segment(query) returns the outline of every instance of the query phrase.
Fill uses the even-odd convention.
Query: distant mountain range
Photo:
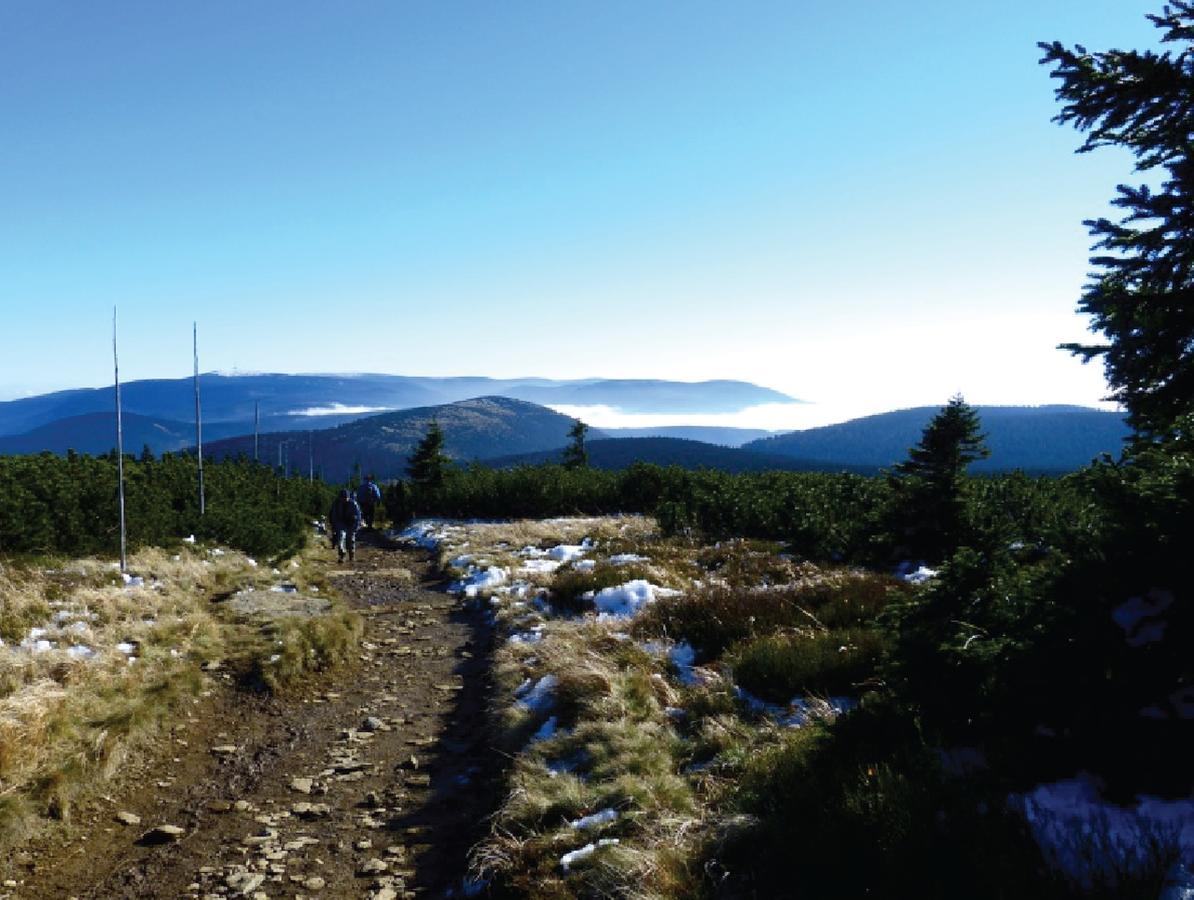
[[[367,374],[353,375],[223,375],[210,373],[199,376],[205,428],[225,434],[252,432],[255,404],[260,405],[262,431],[283,431],[325,428],[380,412],[440,405],[483,396],[501,396],[544,405],[579,406],[604,405],[626,413],[726,413],[766,403],[797,402],[780,392],[746,382],[721,380],[691,383],[659,380],[596,379],[563,382],[540,378],[498,379],[475,377],[440,378]],[[71,390],[0,402],[0,435],[25,434],[61,420],[114,410],[113,387]],[[171,422],[192,422],[194,406],[192,378],[131,381],[121,386],[123,412]]]
[[[378,413],[375,407],[440,393],[450,394],[480,384],[587,403],[631,403],[630,396],[639,392],[639,405],[701,403],[762,402],[776,393],[741,382],[550,382],[543,380],[423,379],[388,376],[202,376],[205,455],[217,457],[253,453],[252,408],[257,399],[263,407],[259,452],[262,461],[305,473],[311,463],[333,482],[347,477],[357,465],[384,478],[402,475],[409,455],[434,418],[446,432],[448,453],[462,462],[477,460],[499,466],[558,459],[574,420],[530,401],[499,394]],[[840,424],[777,435],[758,430],[694,426],[593,430],[588,437],[592,465],[617,469],[638,460],[739,472],[773,469],[877,472],[904,459],[939,408],[921,407],[865,417]],[[1118,454],[1129,431],[1120,414],[1079,407],[1058,405],[1035,407],[977,407],[992,456],[973,465],[972,471],[1064,472],[1080,468],[1102,453]],[[0,403],[0,453],[66,452],[105,453],[116,444],[110,390],[70,391]],[[122,388],[125,452],[186,450],[194,445],[192,384],[189,379],[133,382]]]
[[[313,464],[329,481],[344,481],[359,464],[362,473],[375,473],[381,480],[403,475],[409,457],[433,420],[445,431],[445,450],[453,459],[463,462],[563,446],[575,420],[538,405],[503,397],[484,397],[443,405],[418,408],[371,416],[327,429],[307,432],[271,432],[259,435],[259,459],[277,465],[280,456],[288,470],[306,473]],[[214,458],[253,454],[253,435],[248,435],[205,443],[205,455]]]
[[[1103,453],[1118,454],[1129,431],[1121,414],[1075,406],[1052,405],[1035,407],[985,406],[976,407],[991,455],[971,465],[971,472],[990,472],[1020,469],[1031,472],[1060,472],[1077,470]],[[906,458],[909,449],[920,440],[923,429],[939,411],[939,407],[919,407],[860,418],[842,423],[755,440],[744,445],[744,450],[807,460],[830,460],[843,465],[876,469],[888,467]]]

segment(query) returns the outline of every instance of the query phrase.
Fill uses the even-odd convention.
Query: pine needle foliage
[[[1069,48],[1056,41],[1039,45],[1045,54],[1039,62],[1053,67],[1052,77],[1060,82],[1055,92],[1063,107],[1053,120],[1087,134],[1079,154],[1107,146],[1124,147],[1136,157],[1136,172],[1160,174],[1159,187],[1120,185],[1113,204],[1125,213],[1118,223],[1102,217],[1084,222],[1095,240],[1092,273],[1080,301],[1078,311],[1091,316],[1091,331],[1103,334],[1104,342],[1061,345],[1086,361],[1102,357],[1112,398],[1127,407],[1130,425],[1147,438],[1171,432],[1179,416],[1194,412],[1194,166],[1191,138],[1194,125],[1194,3],[1178,0],[1149,18],[1162,33],[1161,41],[1179,48],[1177,52],[1121,51],[1090,52],[1080,44]]]
[[[445,435],[438,422],[433,420],[410,458],[406,472],[415,484],[425,487],[437,487],[443,484],[452,462],[444,450],[445,442]]]

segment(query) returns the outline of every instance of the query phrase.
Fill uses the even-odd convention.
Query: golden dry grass
[[[337,603],[326,617],[292,622],[249,621],[230,617],[216,600],[242,588],[264,588],[286,579],[306,591],[331,593],[312,547],[276,571],[256,564],[239,552],[199,547],[172,553],[146,548],[129,559],[129,567],[144,583],[128,586],[112,563],[94,559],[0,565],[0,763],[0,846],[19,838],[42,815],[66,819],[74,797],[110,775],[134,745],[212,682],[200,669],[213,660],[230,660],[241,670],[257,672],[264,683],[277,687],[308,669],[328,665],[345,655],[360,633],[359,621]]]

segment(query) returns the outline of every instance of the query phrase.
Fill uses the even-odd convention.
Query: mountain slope
[[[370,374],[350,375],[226,375],[207,373],[199,376],[205,424],[236,423],[239,433],[251,432],[255,405],[260,404],[263,430],[304,430],[327,427],[377,412],[446,404],[480,396],[503,396],[535,403],[565,405],[604,405],[630,412],[726,412],[770,402],[792,402],[785,394],[744,382],[716,381],[693,383],[652,380],[611,380],[555,381],[537,378],[495,379],[476,377],[435,378]],[[114,409],[112,387],[66,391],[0,402],[0,435],[24,433],[57,420]],[[189,378],[131,381],[121,386],[124,412],[183,422],[193,419],[193,381]]]
[[[425,434],[430,421],[436,420],[445,433],[445,452],[461,462],[563,446],[575,420],[534,404],[503,397],[481,397],[450,404],[418,408],[364,417],[332,428],[307,432],[271,432],[260,435],[261,460],[276,464],[280,452],[291,470],[306,473],[310,464],[331,481],[345,480],[359,463],[362,472],[371,472],[383,479],[403,475],[408,457]],[[253,441],[252,434],[208,443],[204,452],[215,457],[252,455]]]
[[[85,454],[98,455],[106,453],[116,446],[115,413],[107,411],[63,418],[21,434],[0,436],[0,454],[27,454],[47,451],[59,454],[72,450]],[[194,424],[127,413],[122,415],[122,427],[125,452],[138,454],[146,444],[155,454],[184,448],[195,443]],[[217,428],[209,436],[216,437],[223,436]]]
[[[992,456],[973,464],[970,471],[987,472],[1021,469],[1038,472],[1072,471],[1080,468],[1102,453],[1118,454],[1128,433],[1121,414],[1079,407],[1057,405],[1036,407],[976,407]],[[855,466],[888,467],[906,458],[909,449],[919,441],[923,429],[939,411],[939,407],[919,407],[855,419],[844,423],[785,434],[748,443],[743,449],[795,458],[829,460]]]
[[[624,468],[636,462],[643,462],[666,466],[675,465],[688,469],[709,468],[735,473],[777,470],[798,471],[848,471],[851,467],[825,462],[793,459],[779,455],[757,453],[688,439],[661,437],[594,439],[586,442],[590,465],[597,469],[615,470]],[[482,460],[487,465],[500,468],[560,461],[563,447],[550,450]]]

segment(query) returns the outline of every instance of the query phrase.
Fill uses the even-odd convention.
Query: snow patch
[[[588,844],[576,850],[571,851],[563,855],[560,860],[560,865],[564,872],[568,872],[573,865],[587,859],[595,853],[598,848],[619,844],[618,839],[602,839],[596,842]]]
[[[603,589],[595,593],[591,597],[601,618],[631,617],[643,607],[661,597],[676,596],[681,592],[656,586],[643,579],[636,579],[622,585]]]
[[[517,702],[525,708],[532,711],[545,711],[554,704],[554,692],[559,680],[554,674],[549,674],[542,677],[530,687],[524,691]]]
[[[1085,772],[1073,778],[1039,785],[1029,793],[1011,796],[1010,802],[1021,809],[1046,857],[1057,867],[1082,883],[1089,884],[1096,872],[1091,866],[1118,866],[1131,859],[1136,851],[1158,837],[1165,842],[1172,841],[1180,852],[1180,859],[1169,872],[1169,887],[1162,895],[1163,900],[1194,897],[1194,799],[1167,800],[1146,796],[1139,796],[1134,807],[1117,806],[1103,799],[1097,781]],[[1076,834],[1087,840],[1075,845]],[[1098,852],[1092,863],[1090,850]]]
[[[611,808],[607,808],[600,811],[569,822],[570,827],[577,830],[585,830],[599,827],[617,820],[618,812]]]
[[[1174,601],[1174,595],[1168,590],[1152,588],[1145,597],[1138,596],[1130,598],[1112,611],[1112,619],[1125,633],[1125,641],[1129,646],[1136,647],[1162,640],[1167,622],[1154,618],[1166,610]]]

